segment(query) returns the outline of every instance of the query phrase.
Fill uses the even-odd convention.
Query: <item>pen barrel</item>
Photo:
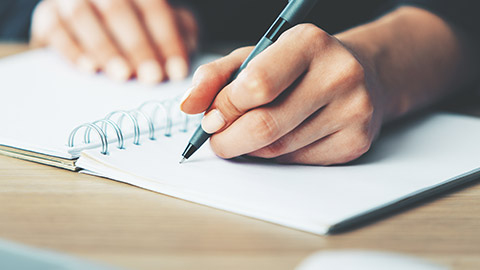
[[[212,135],[207,133],[202,129],[201,125],[200,124],[197,128],[190,141],[192,145],[196,147],[196,148],[200,148],[203,143]]]
[[[303,22],[305,18],[313,7],[314,7],[318,0],[291,0],[287,5],[281,13],[279,17],[283,18],[287,21],[292,25],[294,25]]]
[[[256,45],[254,49],[242,64],[235,74],[232,76],[231,81],[235,80],[243,69],[245,69],[250,61],[268,47],[273,44],[281,34],[287,30],[292,26],[303,21],[312,8],[314,7],[318,0],[291,0],[287,5],[274,23]]]

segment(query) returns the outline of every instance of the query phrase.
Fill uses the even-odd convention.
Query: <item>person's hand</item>
[[[189,65],[189,52],[195,49],[197,38],[197,27],[194,18],[190,12],[184,9],[177,9],[170,6],[166,0],[43,0],[35,9],[32,22],[32,45],[37,46],[51,46],[76,65],[83,70],[91,72],[102,70],[113,79],[124,81],[136,75],[140,81],[147,83],[156,83],[166,79],[177,80],[187,76]]]
[[[264,158],[273,158],[278,162],[328,165],[350,162],[365,153],[378,133],[382,122],[382,110],[378,84],[374,70],[371,66],[361,62],[340,41],[313,25],[303,24],[288,30],[271,46],[252,60],[233,82],[227,85],[228,81],[253,48],[242,48],[221,59],[200,67],[195,73],[192,87],[185,95],[181,108],[185,113],[198,113],[208,110],[202,121],[202,128],[208,133],[213,133],[210,143],[215,153],[222,158],[230,158],[246,154]]]

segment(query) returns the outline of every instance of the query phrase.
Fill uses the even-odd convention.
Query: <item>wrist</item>
[[[437,15],[422,9],[411,7],[403,7],[389,13],[375,21],[352,29],[337,35],[338,39],[355,55],[364,66],[368,68],[377,80],[383,105],[386,109],[384,115],[384,121],[389,121],[430,105],[446,97],[461,85],[472,80],[474,67],[468,60],[472,54],[465,47],[461,33]]]

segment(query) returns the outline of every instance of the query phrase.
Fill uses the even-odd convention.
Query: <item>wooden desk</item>
[[[414,255],[450,265],[457,269],[480,269],[480,185],[475,185],[362,228],[342,234],[324,237],[310,234],[229,213],[151,192],[117,182],[0,156],[0,237],[42,248],[47,248],[90,259],[132,269],[291,269],[310,253],[317,250],[353,248],[399,252]],[[24,47],[0,46],[0,55],[24,49]]]

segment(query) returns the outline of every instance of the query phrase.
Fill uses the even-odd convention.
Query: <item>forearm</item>
[[[352,29],[337,35],[338,39],[353,51],[366,68],[372,69],[376,75],[384,112],[384,121],[390,120],[433,103],[458,90],[463,86],[473,81],[478,67],[469,44],[462,34],[454,29],[438,16],[421,9],[410,7],[403,7],[386,15],[375,21]]]

